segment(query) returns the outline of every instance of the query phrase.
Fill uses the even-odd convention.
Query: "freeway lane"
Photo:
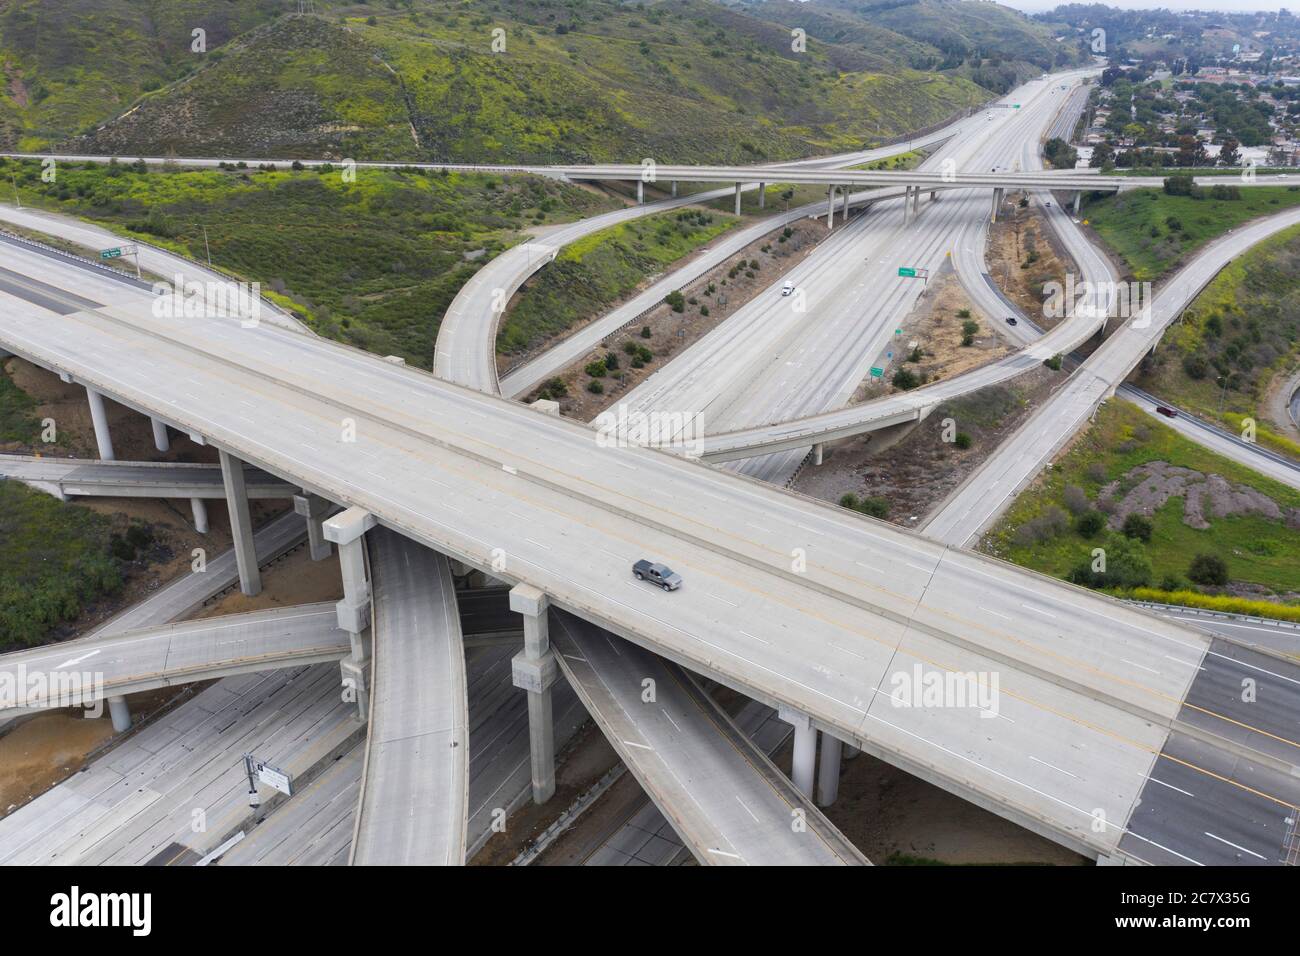
[[[216,466],[192,463],[107,462],[88,460],[6,455],[0,455],[0,477],[53,488],[62,496],[225,498],[220,469]],[[299,491],[294,486],[250,468],[246,473],[247,495],[257,499],[290,498]]]
[[[0,655],[0,685],[18,689],[18,695],[12,702],[0,701],[0,717],[27,710],[83,704],[106,697],[125,695],[168,686],[265,670],[338,660],[349,653],[348,634],[338,629],[333,602],[237,614],[116,633],[67,644],[60,644]],[[92,683],[76,683],[73,698],[59,695],[64,680],[87,674],[96,675]],[[24,683],[39,677],[40,683]]]
[[[964,545],[988,527],[1056,452],[1091,417],[1099,403],[1114,392],[1147,351],[1155,345],[1166,326],[1175,319],[1222,267],[1259,241],[1300,222],[1300,210],[1289,210],[1236,230],[1209,244],[1163,286],[1152,303],[1150,320],[1125,320],[1073,374],[1068,383],[1049,398],[1008,441],[1003,444],[924,525],[926,534],[956,545]]]
[[[685,671],[574,616],[556,612],[551,620],[558,664],[627,766],[697,859],[705,865],[865,865],[868,861],[767,758]],[[791,821],[801,810],[807,827],[793,828]]]
[[[388,530],[379,527],[366,536],[374,598],[372,692],[364,769],[350,860],[351,865],[461,865],[465,862],[469,745],[465,659],[453,582],[446,558]]]
[[[1092,833],[1090,809],[1105,805],[1110,820],[1123,819],[1207,644],[1206,639],[1070,587],[973,555],[956,553],[867,519],[845,522],[843,512],[650,450],[601,448],[588,429],[436,380],[338,346],[264,326],[248,330],[227,319],[201,323],[155,319],[129,289],[112,306],[57,322],[29,303],[12,299],[0,313],[0,340],[10,349],[68,370],[130,403],[159,409],[210,440],[339,502],[368,508],[391,527],[484,569],[500,548],[508,563],[496,576],[541,587],[562,607],[772,704],[796,706],[841,737],[1011,817],[1097,853],[1113,846],[1118,832]],[[996,736],[974,712],[898,707],[876,691],[889,681],[892,671],[910,673],[913,664],[1001,676],[1002,716]],[[626,569],[643,553],[663,558],[687,575],[688,587],[670,596],[638,586]],[[1151,675],[1135,680],[1114,672],[1121,658],[1144,663]],[[1083,619],[1117,634],[1104,649],[1094,647]],[[49,261],[13,255],[27,267],[50,272]],[[256,398],[256,416],[242,415],[239,403]],[[344,442],[350,419],[357,441]]]

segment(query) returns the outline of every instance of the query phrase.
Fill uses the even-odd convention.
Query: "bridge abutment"
[[[323,523],[325,514],[330,510],[330,502],[318,496],[305,492],[301,495],[295,495],[293,499],[295,513],[304,517],[306,521],[310,556],[313,561],[326,560],[332,553],[332,545],[324,536]]]

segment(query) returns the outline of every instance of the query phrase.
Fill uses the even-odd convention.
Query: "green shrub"
[[[1132,513],[1126,517],[1122,529],[1124,536],[1145,542],[1150,542],[1154,528],[1154,524],[1147,516],[1137,513]]]
[[[1218,555],[1206,553],[1202,553],[1195,556],[1189,566],[1187,575],[1190,580],[1198,584],[1216,586],[1227,585],[1229,578],[1226,562]]]
[[[1106,516],[1099,511],[1093,509],[1085,512],[1076,518],[1074,526],[1076,532],[1085,538],[1092,538],[1106,526]]]
[[[958,432],[955,437],[954,443],[958,449],[967,449],[971,447],[972,443],[972,438],[968,433],[962,432]]]

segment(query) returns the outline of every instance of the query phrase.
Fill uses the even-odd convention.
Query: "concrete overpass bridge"
[[[19,251],[10,267],[33,272],[45,301],[65,295],[69,283],[98,303],[52,319],[45,307],[8,292],[0,316],[0,346],[147,414],[162,415],[221,450],[235,519],[248,508],[237,462],[244,460],[350,510],[330,521],[345,565],[345,599],[337,612],[345,630],[359,634],[359,581],[346,568],[367,531],[382,525],[494,576],[545,594],[549,603],[764,702],[806,716],[808,730],[821,729],[1094,857],[1114,854],[1141,786],[1179,715],[1208,639],[1087,592],[864,519],[846,521],[842,511],[648,449],[599,447],[586,427],[458,387],[340,346],[271,327],[241,328],[236,321],[178,322],[153,317],[137,291],[76,274]],[[1215,755],[1295,764],[1260,741],[1287,737],[1211,706],[1201,708],[1210,724],[1182,729]],[[903,707],[908,675],[929,673],[1000,682],[999,707]],[[640,589],[627,570],[642,553],[667,561],[687,575],[688,587],[672,595]],[[261,413],[248,422],[237,411],[247,396],[256,396]],[[1266,796],[1279,813],[1291,812],[1285,796]],[[1090,638],[1098,627],[1113,635],[1103,647]],[[1144,668],[1117,670],[1115,654]],[[533,659],[538,674],[545,672],[545,649]]]

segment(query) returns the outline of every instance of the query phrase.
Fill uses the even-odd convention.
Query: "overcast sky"
[[[1204,0],[1164,0],[1160,2],[1144,2],[1140,0],[1100,0],[1109,6],[1127,9],[1138,9],[1207,10],[1241,12],[1264,10],[1275,11],[1283,6],[1293,12],[1300,12],[1300,0],[1275,0],[1269,3],[1258,0]],[[1020,10],[1035,12],[1052,9],[1061,4],[1056,0],[999,0],[1004,4]],[[1079,0],[1079,2],[1091,2],[1091,0]]]

